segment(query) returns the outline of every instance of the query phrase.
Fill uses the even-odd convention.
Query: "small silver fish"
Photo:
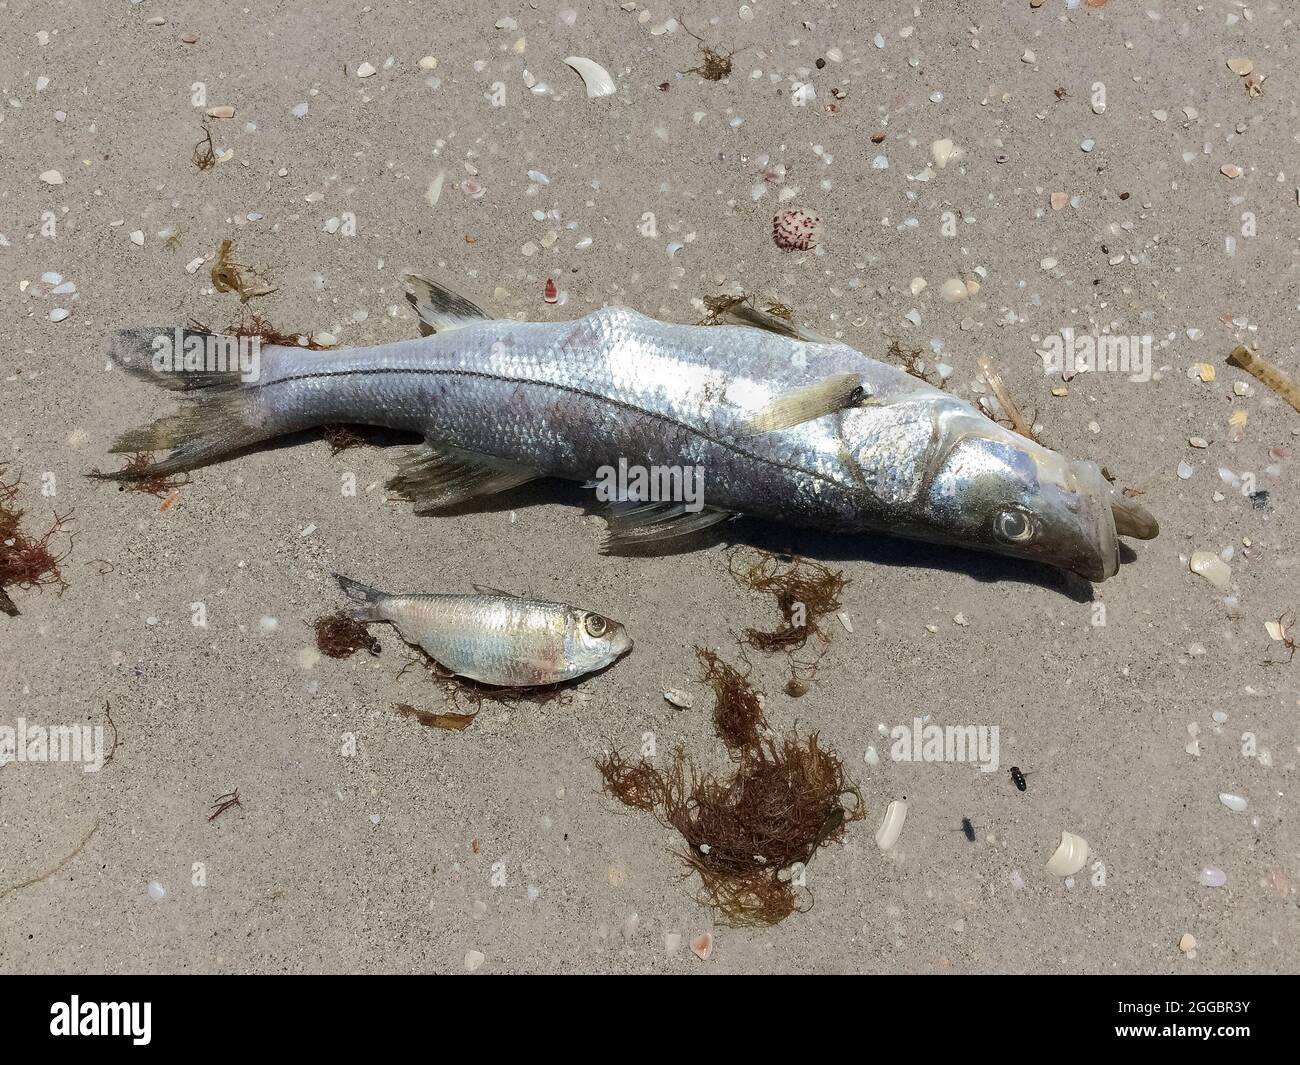
[[[593,612],[558,603],[484,591],[471,594],[390,594],[335,574],[341,589],[358,605],[349,611],[350,616],[361,621],[390,621],[407,642],[420,646],[438,665],[462,677],[492,686],[529,687],[563,682],[605,668],[631,649],[632,643],[622,624]]]
[[[737,323],[707,327],[664,323],[625,308],[605,307],[574,321],[532,323],[493,318],[468,301],[426,280],[408,277],[408,298],[419,314],[424,338],[324,353],[268,344],[254,364],[232,368],[222,351],[237,339],[177,329],[135,329],[118,333],[110,351],[116,364],[163,387],[187,393],[181,412],[124,434],[112,447],[118,453],[170,450],[160,461],[107,475],[115,479],[143,478],[194,469],[261,441],[329,423],[364,423],[420,433],[426,441],[408,452],[391,484],[424,514],[552,475],[609,489],[612,470],[648,475],[607,500],[612,549],[684,536],[740,514],[846,533],[884,533],[996,552],[1061,567],[1098,582],[1116,574],[1120,560],[1118,534],[1150,539],[1159,529],[1151,514],[1106,483],[1096,462],[1070,460],[990,420],[965,401],[852,349],[743,306],[731,312]]]

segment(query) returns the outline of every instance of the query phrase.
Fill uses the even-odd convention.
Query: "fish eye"
[[[598,638],[606,634],[609,629],[609,624],[608,620],[597,614],[588,614],[585,619],[584,624],[589,635]]]
[[[1032,533],[1032,526],[1029,517],[1019,510],[1006,510],[999,513],[995,522],[995,530],[998,537],[1004,540],[1014,542],[1021,542],[1029,539]]]

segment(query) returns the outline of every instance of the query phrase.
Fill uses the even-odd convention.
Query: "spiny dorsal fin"
[[[411,449],[399,463],[397,474],[388,482],[387,487],[401,497],[413,501],[415,513],[422,514],[458,504],[470,498],[497,493],[523,484],[543,476],[539,472],[510,461],[427,442]]]
[[[406,299],[415,308],[420,320],[421,335],[427,336],[435,333],[462,327],[475,321],[490,320],[490,316],[469,300],[431,281],[410,273],[406,277],[407,286]]]
[[[741,325],[764,330],[793,339],[813,343],[831,343],[808,327],[796,325],[793,321],[769,312],[761,311],[747,302],[740,301],[719,311],[716,316],[719,323]]]
[[[751,416],[746,424],[747,431],[758,434],[774,432],[810,421],[827,414],[861,405],[868,395],[859,375],[848,373],[829,377],[809,385],[794,389],[775,397]]]

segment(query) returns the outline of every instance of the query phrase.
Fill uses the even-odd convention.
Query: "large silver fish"
[[[192,469],[257,442],[326,423],[365,423],[421,433],[427,441],[406,458],[392,484],[424,513],[549,475],[592,483],[619,466],[703,471],[703,504],[641,496],[609,513],[612,545],[681,536],[740,513],[843,532],[878,532],[987,550],[1059,566],[1098,582],[1116,573],[1119,561],[1118,533],[1149,539],[1159,531],[1151,516],[1109,486],[1095,463],[1069,460],[989,420],[969,404],[850,347],[801,332],[778,319],[745,310],[742,324],[703,327],[663,323],[625,308],[607,307],[566,323],[526,323],[492,318],[468,301],[424,280],[408,278],[408,298],[419,312],[424,338],[369,347],[319,352],[279,346],[263,347],[254,374],[211,361],[221,338],[185,332],[184,345],[210,356],[197,373],[159,355],[173,352],[172,330],[139,329],[118,333],[111,352],[118,364],[163,386],[189,392],[183,411],[120,437],[113,451],[172,450],[161,462],[112,477],[146,476]]]
[[[340,587],[356,605],[348,613],[357,620],[391,622],[406,641],[419,646],[439,665],[459,676],[494,686],[527,687],[559,683],[605,668],[633,647],[623,625],[596,613],[561,604],[498,593],[393,595],[335,574]]]

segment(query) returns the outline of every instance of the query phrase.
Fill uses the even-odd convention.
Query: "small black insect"
[[[976,838],[975,828],[969,817],[962,817],[961,829],[966,838],[970,842],[975,842]]]
[[[1017,766],[1010,767],[1010,775],[1013,782],[1017,789],[1023,792],[1026,791],[1027,786],[1025,776]]]

